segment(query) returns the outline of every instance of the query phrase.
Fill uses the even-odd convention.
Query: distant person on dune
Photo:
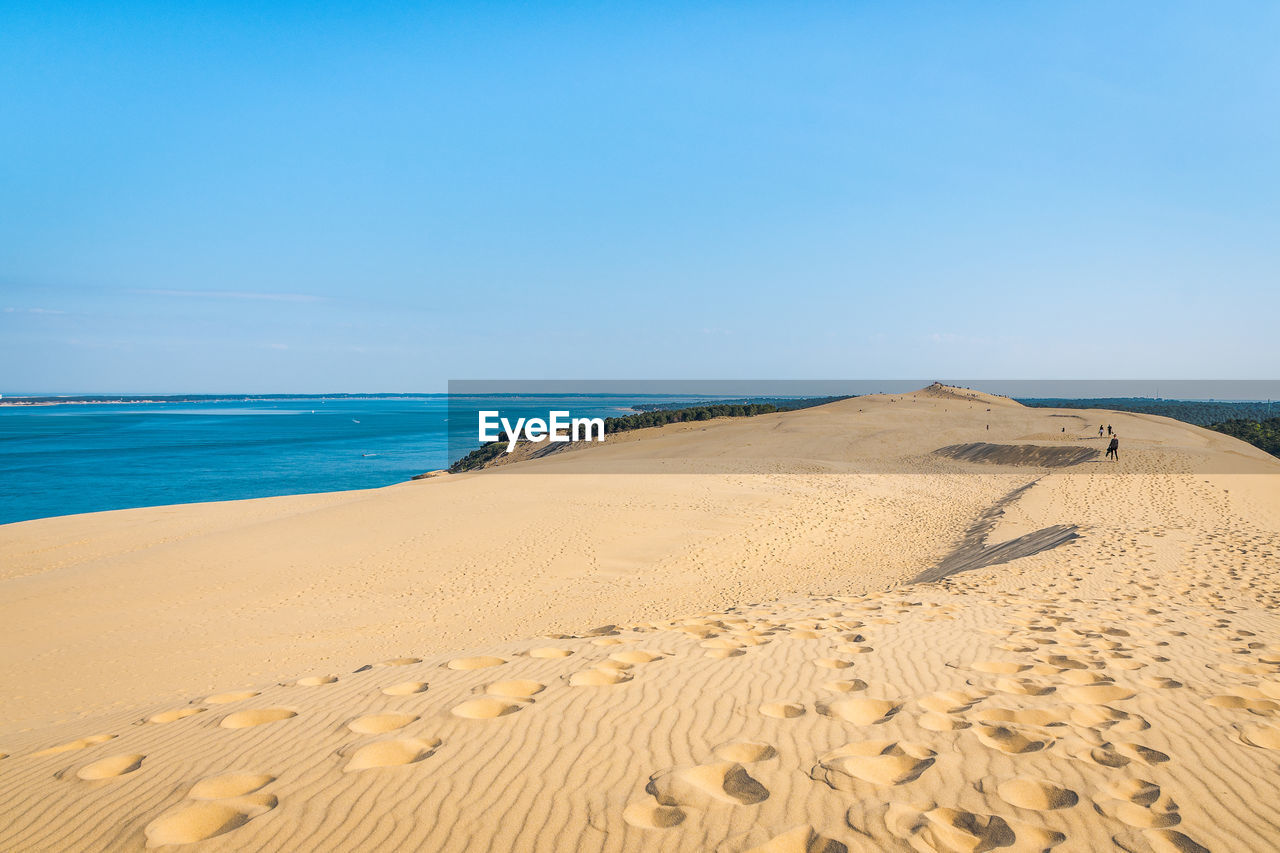
[[[1099,425],[1099,432],[1098,434],[1100,438],[1104,435],[1103,434],[1104,429],[1103,425]]]
[[[1106,456],[1118,462],[1118,436],[1113,436],[1106,451]]]
[[[1112,426],[1108,424],[1107,427],[1107,434],[1109,435],[1113,435]]]

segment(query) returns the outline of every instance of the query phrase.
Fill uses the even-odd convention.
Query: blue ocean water
[[[448,465],[447,397],[330,399],[234,400],[187,403],[78,404],[0,407],[0,523],[69,514],[156,505],[381,487]],[[618,399],[577,400],[573,409],[584,416],[615,415],[628,410]],[[537,404],[545,415],[546,402]]]
[[[58,515],[163,504],[221,500],[383,486],[445,464],[447,406],[442,398],[255,401],[215,401],[196,403],[83,404],[0,408],[0,523]]]

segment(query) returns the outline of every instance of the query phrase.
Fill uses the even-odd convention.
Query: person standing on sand
[[[1098,434],[1100,439],[1103,435],[1103,432],[1104,428],[1102,424],[1099,427],[1099,432]]]
[[[1118,436],[1113,435],[1106,452],[1106,456],[1118,462]]]
[[[1109,436],[1113,434],[1111,425],[1107,424],[1107,433]]]

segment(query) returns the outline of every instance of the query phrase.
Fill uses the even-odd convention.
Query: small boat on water
[[[358,420],[353,418],[352,421],[354,423],[358,424],[361,422]]]

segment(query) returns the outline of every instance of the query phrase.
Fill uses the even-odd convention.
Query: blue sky
[[[1279,364],[1273,339],[1280,300],[1280,6],[1269,3],[804,3],[68,4],[0,4],[0,392],[442,391],[448,378],[1192,377],[1275,378]]]

